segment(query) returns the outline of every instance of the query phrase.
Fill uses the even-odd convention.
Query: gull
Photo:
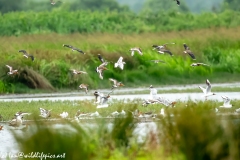
[[[14,75],[18,73],[18,70],[13,70],[11,66],[7,65],[5,66],[9,68],[9,72],[6,74],[10,75]]]
[[[62,2],[58,0],[59,1],[50,0],[51,4],[54,5],[58,2]]]
[[[85,92],[87,95],[88,91],[88,86],[90,85],[84,84],[80,84],[79,87],[81,89],[85,89]]]
[[[135,47],[136,48],[132,48],[128,51],[131,51],[131,56],[133,56],[135,51],[139,53],[141,55],[143,55],[141,48]]]
[[[33,62],[34,60],[34,56],[30,54],[27,53],[26,50],[19,50],[19,52],[22,52],[24,57],[29,58],[30,57]]]
[[[180,5],[180,1],[178,0],[173,0],[176,1],[177,5],[179,6]]]
[[[106,66],[108,63],[109,62],[105,62],[103,63],[97,67],[95,71],[98,73],[99,73],[99,78],[102,79],[103,79],[103,72],[104,70],[108,70],[106,67]]]
[[[96,101],[95,99],[95,103],[99,104],[98,105],[97,108],[104,108],[108,107],[108,103],[107,105],[108,99],[110,98],[110,94],[114,91],[109,92],[106,96],[104,94],[97,91],[95,91],[94,94]]]
[[[188,46],[184,43],[183,45],[185,50],[184,53],[188,54],[193,60],[197,60],[196,59],[193,53]]]
[[[215,93],[212,93],[211,90],[211,85],[209,80],[207,78],[206,82],[207,86],[208,87],[204,88],[200,86],[199,87],[203,92],[206,99],[207,101],[207,97],[210,96],[215,95]]]
[[[68,116],[68,112],[64,112],[60,114],[60,117],[63,118],[67,118]]]
[[[220,107],[223,108],[232,108],[232,104],[230,104],[231,99],[229,97],[225,96],[220,96],[222,97],[224,102],[222,107],[221,105]]]
[[[38,108],[40,109],[40,116],[44,118],[47,118],[51,116],[51,110],[47,110],[42,108]]]
[[[14,118],[9,122],[9,126],[15,127],[15,128],[20,126],[22,123],[22,116],[18,115],[20,116],[15,116],[15,118]]]
[[[79,74],[87,74],[87,72],[81,71],[79,71],[75,69],[71,69],[72,73],[76,75]]]
[[[114,65],[115,68],[119,67],[119,68],[123,70],[124,66],[124,64],[127,64],[121,60],[123,60],[123,59],[122,55]]]
[[[112,89],[113,90],[115,88],[120,87],[125,85],[121,82],[119,82],[115,79],[111,78],[108,79],[113,82]]]
[[[192,63],[191,65],[192,67],[199,66],[209,66],[209,65],[202,63]]]
[[[152,62],[157,63],[161,62],[162,63],[167,63],[165,61],[159,60],[149,60]]]
[[[83,51],[77,48],[67,44],[63,44],[63,47],[67,47],[72,49],[72,51],[78,51],[80,53],[85,54]]]
[[[151,84],[149,88],[150,90],[150,99],[157,99],[157,96],[156,98],[157,94],[157,89],[155,89]]]

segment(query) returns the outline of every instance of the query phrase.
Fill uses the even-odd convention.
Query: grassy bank
[[[22,93],[26,92],[27,86],[34,86],[37,90],[37,85],[32,85],[31,78],[41,84],[46,82],[38,74],[46,78],[54,88],[59,89],[67,88],[76,90],[81,83],[89,84],[89,89],[106,88],[113,86],[107,78],[114,78],[124,83],[128,87],[148,86],[151,84],[156,85],[183,84],[203,83],[207,78],[212,83],[234,82],[239,81],[240,71],[240,52],[239,47],[240,43],[239,36],[238,28],[217,28],[186,31],[159,33],[149,33],[125,35],[126,34],[77,34],[65,35],[53,34],[21,36],[22,37],[0,37],[0,57],[2,60],[0,63],[2,76],[0,83],[0,93]],[[5,76],[8,71],[6,64],[10,65],[21,71],[31,70],[37,76],[31,77],[27,74],[27,80],[18,76]],[[101,54],[107,61],[112,62],[107,66],[108,70],[104,72],[104,80],[99,79],[98,75],[94,70],[101,63],[97,58],[97,54]],[[175,42],[175,45],[168,45],[168,49],[171,50],[174,56],[172,57],[167,54],[161,55],[151,49],[153,44],[163,44],[169,42]],[[183,54],[183,43],[187,43],[194,53],[197,59],[196,61],[191,60],[188,55]],[[85,55],[73,52],[69,49],[62,47],[62,44],[70,44],[79,48],[86,52]],[[24,58],[17,50],[24,49],[35,56],[35,61],[33,62],[29,59]],[[120,56],[122,55],[126,64],[123,71],[113,66]],[[143,56],[136,54],[132,57],[130,54],[129,49],[136,46],[142,47],[143,52]],[[85,71],[89,74],[75,76],[71,75],[69,70],[74,68]],[[207,67],[202,66],[193,68],[189,65],[194,62],[201,62],[211,65]],[[165,64],[156,64],[149,61],[153,59],[160,59],[165,61]]]
[[[185,160],[200,159],[239,159],[240,130],[239,125],[239,121],[235,121],[229,116],[222,118],[216,115],[214,108],[219,104],[212,101],[194,103],[190,100],[187,104],[177,103],[177,107],[165,109],[166,117],[158,116],[159,121],[156,121],[157,128],[156,130],[149,128],[147,132],[146,136],[142,137],[143,141],[139,142],[134,130],[137,126],[130,114],[127,118],[119,119],[114,120],[112,128],[109,128],[106,121],[101,121],[97,120],[94,127],[87,127],[82,124],[78,124],[70,122],[66,128],[56,127],[49,125],[43,125],[36,122],[36,126],[32,124],[24,133],[24,136],[14,131],[13,133],[22,152],[27,153],[36,152],[40,152],[52,154],[60,154],[65,153],[65,159],[74,159],[77,157],[83,159],[168,159],[172,160],[179,159]],[[25,107],[20,107],[22,110],[27,111],[39,106],[47,108],[52,108],[53,115],[63,110],[67,111],[73,116],[71,110],[77,110],[68,101],[60,102],[33,102],[29,103],[23,102],[18,103],[18,106],[25,105]],[[162,106],[154,106],[158,108],[151,106],[146,108],[136,105],[136,100],[126,104],[116,103],[112,106],[104,113],[103,109],[98,110],[101,115],[107,115],[111,111],[125,109],[133,110],[137,108],[143,111],[155,110],[158,111]],[[86,111],[96,111],[89,102],[84,101],[78,103],[76,108]],[[1,105],[8,105],[11,107],[13,103],[2,103]],[[240,101],[232,102],[239,107]],[[16,106],[11,108],[16,108]]]

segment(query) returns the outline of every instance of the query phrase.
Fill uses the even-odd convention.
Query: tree
[[[224,0],[224,4],[223,8],[226,9],[226,8],[231,9],[236,11],[240,11],[240,9],[239,0]]]
[[[16,11],[21,10],[22,4],[23,4],[23,0],[16,0],[18,1],[14,0],[0,0],[0,11],[1,13],[5,13],[11,11]]]

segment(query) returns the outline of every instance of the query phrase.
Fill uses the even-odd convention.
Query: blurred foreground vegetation
[[[107,120],[98,119],[91,121],[95,123],[84,123],[68,122],[61,126],[53,125],[49,124],[47,120],[40,123],[30,124],[30,127],[24,131],[24,136],[18,133],[13,130],[13,134],[18,142],[21,151],[25,153],[38,152],[53,154],[61,154],[65,153],[65,159],[99,159],[159,159],[168,159],[173,160],[177,159],[186,160],[190,160],[194,159],[199,160],[211,160],[228,159],[236,160],[240,158],[240,121],[230,116],[220,116],[216,114],[214,109],[219,104],[211,101],[195,103],[189,101],[186,108],[186,103],[177,103],[177,107],[173,108],[165,108],[166,115],[163,117],[159,115],[153,125],[146,126],[146,130],[141,130],[144,124],[136,123],[129,112],[127,118],[116,118],[111,126]],[[126,109],[133,111],[137,108],[144,112],[153,110],[152,105],[146,108],[142,107],[137,107],[136,103],[134,101],[123,104],[116,103],[109,108],[98,110],[102,115],[104,111],[108,111],[115,109],[119,110]],[[51,106],[53,112],[60,112],[59,108],[68,110],[64,106],[58,107],[64,103],[57,102],[55,106]],[[81,104],[77,108],[82,110],[89,109],[86,104]],[[24,112],[31,108],[37,107],[38,104],[34,104],[33,107],[25,108]],[[160,110],[161,106],[153,106],[157,108],[156,114]],[[239,107],[239,101],[234,101],[235,104]],[[156,129],[150,127],[156,125]],[[140,133],[142,136],[138,137]],[[22,105],[24,102],[20,102]],[[86,103],[86,101],[81,102]]]

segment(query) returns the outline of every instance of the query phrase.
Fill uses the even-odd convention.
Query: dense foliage
[[[94,33],[98,32],[117,33],[137,33],[148,32],[171,31],[189,30],[214,27],[231,27],[240,25],[240,12],[227,11],[218,14],[212,13],[205,13],[198,15],[193,15],[189,13],[167,12],[159,12],[158,14],[152,13],[139,15],[129,12],[106,11],[102,12],[80,11],[72,12],[55,10],[50,12],[15,12],[0,15],[0,35],[4,36],[28,34],[45,33],[49,33],[53,32],[60,33],[73,33],[77,32],[82,33]]]

